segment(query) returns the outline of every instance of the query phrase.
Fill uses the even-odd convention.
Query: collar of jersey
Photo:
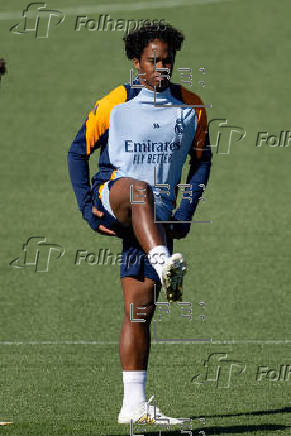
[[[145,102],[153,103],[154,99],[154,91],[151,90],[145,87],[143,87],[137,98],[142,101]],[[161,101],[167,102],[171,99],[172,95],[171,92],[170,87],[168,87],[163,91],[159,91],[161,92],[156,91],[156,101],[163,102]]]

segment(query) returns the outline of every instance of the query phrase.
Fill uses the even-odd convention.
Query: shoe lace
[[[151,405],[152,402],[154,398],[154,394],[146,403],[145,401],[145,413],[149,416],[162,416],[162,414],[158,407],[154,406],[156,405]]]

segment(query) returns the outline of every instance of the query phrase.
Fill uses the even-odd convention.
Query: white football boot
[[[183,423],[182,419],[173,418],[165,416],[160,410],[159,408],[154,405],[150,404],[154,398],[152,395],[148,402],[141,403],[134,411],[127,411],[122,407],[119,414],[118,419],[118,423],[127,423],[133,422],[141,424],[153,424],[169,426],[172,425],[178,425]]]
[[[166,295],[169,302],[182,301],[182,296],[183,288],[182,290],[183,281],[183,277],[186,273],[187,268],[186,263],[181,253],[175,253],[168,259],[163,269],[162,274],[162,287]]]

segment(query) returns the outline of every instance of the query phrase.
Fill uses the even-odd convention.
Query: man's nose
[[[167,68],[167,62],[165,61],[160,61],[156,62],[156,68]]]

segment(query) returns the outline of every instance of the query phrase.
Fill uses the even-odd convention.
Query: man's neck
[[[148,85],[144,85],[144,89],[145,88],[153,92],[155,91],[158,92],[162,92],[166,90],[170,85],[170,81],[169,83],[168,81],[167,86],[161,87],[156,87],[156,89],[152,86]]]

